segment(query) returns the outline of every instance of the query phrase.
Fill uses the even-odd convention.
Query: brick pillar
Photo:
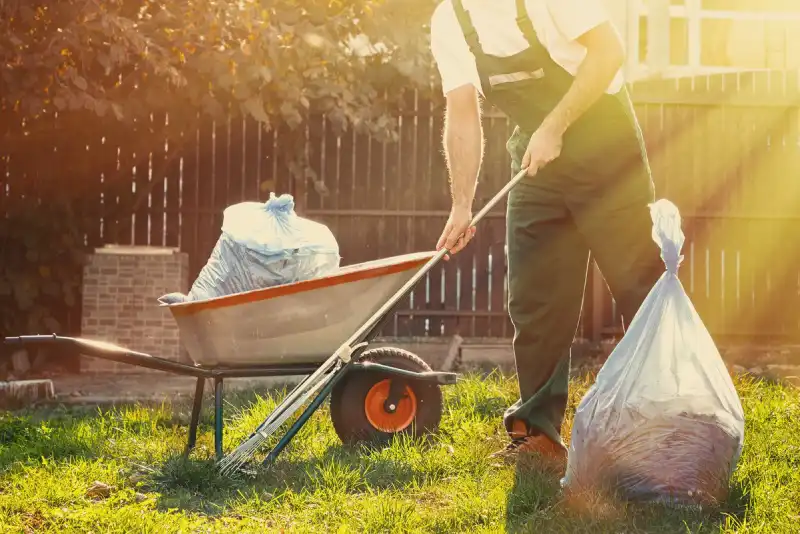
[[[150,247],[109,247],[98,249],[89,258],[84,270],[83,287],[82,337],[117,344],[135,351],[177,361],[187,361],[180,340],[178,330],[168,310],[160,307],[157,299],[164,294],[177,291],[188,292],[188,255],[169,249]],[[82,362],[82,368],[90,372],[139,372],[145,369],[132,366],[85,356]]]

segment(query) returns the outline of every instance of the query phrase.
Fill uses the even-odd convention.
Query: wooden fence
[[[674,201],[682,211],[686,237],[681,278],[701,316],[716,336],[755,338],[800,338],[800,127],[800,83],[796,74],[776,72],[717,76],[637,84],[632,90],[638,115],[644,131],[659,196]],[[329,225],[339,242],[344,265],[433,248],[450,209],[447,176],[441,151],[442,111],[440,104],[418,100],[415,112],[402,116],[400,141],[387,144],[353,133],[336,136],[321,117],[308,124],[322,141],[308,144],[312,165],[331,191],[327,197],[291,179],[284,166],[280,132],[267,132],[248,119],[206,125],[186,135],[191,147],[166,166],[166,179],[158,183],[131,217],[108,216],[98,221],[92,242],[179,247],[190,254],[192,277],[201,269],[217,239],[224,207],[242,200],[266,200],[270,191],[294,193],[300,213]],[[459,334],[465,337],[509,337],[513,332],[505,309],[504,209],[502,205],[487,217],[469,248],[432,272],[399,309],[385,333],[392,336],[431,336]],[[512,127],[501,115],[489,114],[485,119],[486,152],[476,202],[479,207],[511,176],[505,144]],[[595,339],[619,334],[619,325],[613,302],[596,270],[590,271],[580,335]],[[121,142],[110,137],[103,141],[106,151],[118,153],[115,166],[130,169],[125,196],[146,187],[155,177],[144,168],[133,169]],[[107,208],[125,200],[117,193],[96,200]],[[163,155],[151,154],[148,165]]]

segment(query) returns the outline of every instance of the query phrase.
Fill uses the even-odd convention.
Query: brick
[[[136,351],[181,361],[188,361],[185,351],[181,344],[179,331],[169,312],[158,307],[157,299],[167,292],[188,290],[188,255],[182,254],[169,256],[147,255],[118,255],[96,254],[90,256],[84,274],[82,332],[84,336],[112,342]],[[87,357],[84,368],[94,372],[131,372],[134,368]]]

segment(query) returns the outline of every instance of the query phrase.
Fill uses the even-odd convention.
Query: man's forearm
[[[445,117],[444,146],[445,157],[449,172],[451,193],[454,207],[471,208],[474,198],[478,175],[482,161],[483,149],[484,142],[479,110],[476,105],[474,112],[452,111],[448,110]]]
[[[544,120],[542,126],[562,134],[604,94],[617,72],[622,62],[621,55],[601,48],[588,49],[585,59],[578,69],[571,87],[559,103]]]

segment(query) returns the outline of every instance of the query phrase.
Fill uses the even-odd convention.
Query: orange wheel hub
[[[407,385],[403,394],[398,401],[393,412],[387,411],[385,403],[389,396],[391,379],[385,379],[373,385],[367,393],[364,407],[366,416],[371,425],[382,432],[393,433],[402,431],[412,423],[417,411],[417,400],[412,389]]]

